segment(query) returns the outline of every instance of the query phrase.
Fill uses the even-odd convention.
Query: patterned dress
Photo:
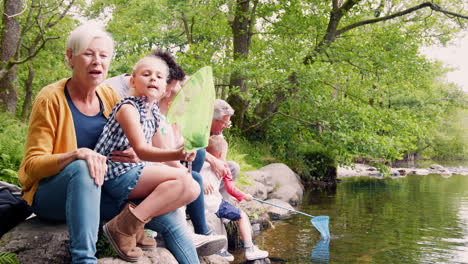
[[[131,146],[122,128],[115,118],[115,114],[123,104],[131,104],[136,108],[140,115],[140,123],[143,129],[146,142],[151,144],[153,136],[156,132],[159,124],[160,112],[157,104],[153,104],[153,106],[150,110],[146,97],[142,96],[143,97],[128,97],[121,100],[113,109],[105,126],[101,135],[96,144],[95,151],[107,157],[108,170],[105,176],[105,181],[122,175],[134,167],[146,165],[148,162],[129,163],[115,162],[109,159],[110,153],[114,151],[122,151],[129,148]]]

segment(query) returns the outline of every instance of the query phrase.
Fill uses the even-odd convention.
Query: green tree
[[[169,49],[177,55],[177,59],[189,74],[207,63],[214,67],[218,95],[229,101],[236,111],[234,118],[236,134],[271,143],[279,156],[287,160],[301,145],[318,146],[329,151],[342,163],[350,162],[356,156],[392,161],[401,158],[406,154],[420,151],[435,140],[434,132],[450,110],[467,106],[455,96],[460,90],[438,81],[446,71],[441,64],[431,62],[419,53],[419,47],[437,42],[447,43],[466,23],[461,2],[448,0],[434,2],[404,1],[367,1],[363,0],[303,1],[175,1],[168,0],[131,2],[114,0],[96,0],[88,15],[96,18],[103,7],[110,7],[112,15],[108,27],[117,41],[117,52],[111,75],[129,71],[135,60],[156,47]]]
[[[72,7],[84,1],[71,0],[69,1],[49,1],[45,2],[37,0],[5,0],[1,9],[3,14],[2,18],[1,33],[0,80],[0,107],[4,110],[12,112],[16,112],[18,103],[18,97],[19,87],[17,81],[18,66],[22,65],[34,59],[45,47],[47,43],[53,40],[59,39],[61,35],[56,35],[58,30],[54,30],[62,21],[71,19],[67,15]],[[27,91],[26,107],[31,102],[31,91]],[[24,110],[21,112],[28,112]]]

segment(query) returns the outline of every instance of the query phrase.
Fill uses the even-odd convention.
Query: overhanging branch
[[[380,22],[403,16],[424,8],[428,7],[432,10],[438,12],[444,13],[444,14],[459,18],[468,19],[468,16],[449,11],[442,8],[438,5],[434,3],[430,2],[426,2],[413,7],[412,7],[396,13],[386,16],[378,18],[370,19],[357,22],[344,27],[336,31],[336,36],[340,35],[348,31],[361,26]]]

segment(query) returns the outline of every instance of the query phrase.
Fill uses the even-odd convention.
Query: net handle
[[[275,204],[258,199],[254,197],[253,196],[253,200],[257,201],[261,203],[267,204],[273,206],[286,210],[296,213],[304,215],[309,217],[313,218],[316,217],[309,214],[302,212],[294,210],[280,206]]]

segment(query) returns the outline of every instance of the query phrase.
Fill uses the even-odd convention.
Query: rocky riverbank
[[[405,176],[409,174],[416,175],[420,175],[439,174],[443,176],[448,177],[454,175],[468,175],[468,167],[445,167],[438,164],[434,164],[426,168],[390,168],[389,175],[393,177],[400,177]],[[353,166],[343,167],[339,167],[337,171],[337,177],[340,178],[360,176],[381,177],[385,177],[382,173],[378,171],[378,169],[370,165],[357,163]]]
[[[20,263],[48,264],[53,263],[70,263],[70,256],[68,251],[69,239],[68,232],[65,224],[48,223],[32,218],[22,223],[0,238],[0,252],[8,252],[15,253]],[[246,192],[259,199],[288,208],[293,209],[292,205],[297,205],[303,196],[304,188],[298,175],[293,172],[288,166],[278,163],[265,166],[258,170],[246,172],[249,183],[241,188]],[[254,201],[237,203],[231,200],[249,215],[254,231],[259,231],[268,228],[271,220],[282,219],[289,216],[289,211]],[[177,262],[170,252],[161,243],[156,250],[145,252],[144,257],[138,262],[148,264],[157,263],[172,264]],[[208,217],[208,224],[219,234],[227,234],[223,223],[216,217]],[[214,255],[201,258],[201,263],[230,263],[218,256]],[[127,263],[121,259],[112,257],[103,257],[97,262],[101,264],[114,263]],[[229,240],[235,240],[232,236],[237,236],[231,232]],[[266,261],[256,261],[257,264],[270,262]]]

